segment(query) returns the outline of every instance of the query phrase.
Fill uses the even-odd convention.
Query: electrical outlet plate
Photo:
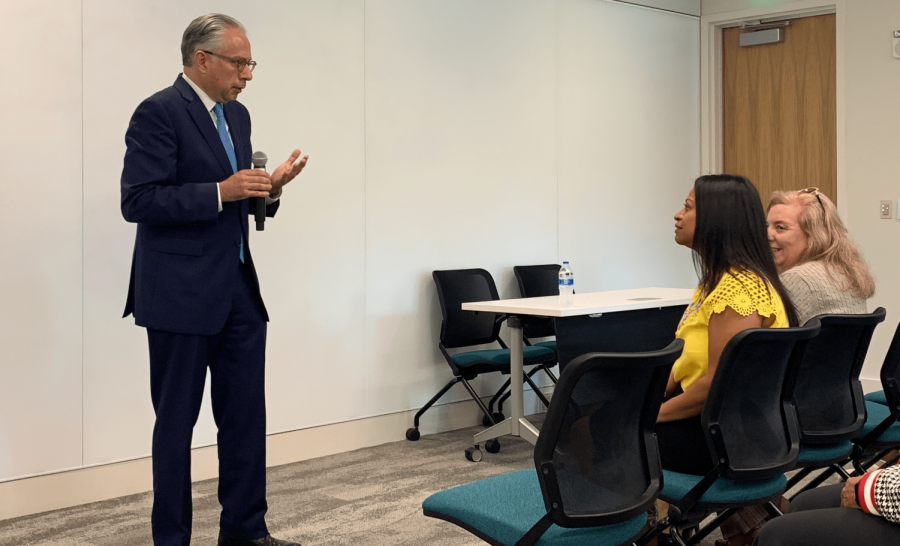
[[[880,203],[880,219],[892,219],[892,206],[893,204],[892,200],[882,200]]]

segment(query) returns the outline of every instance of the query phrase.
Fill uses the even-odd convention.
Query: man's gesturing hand
[[[859,509],[860,507],[856,501],[856,493],[855,489],[856,485],[861,479],[857,477],[855,478],[850,478],[846,481],[841,493],[841,505],[842,507]]]
[[[272,184],[269,174],[263,170],[259,169],[246,169],[237,172],[225,180],[219,183],[220,194],[222,202],[228,202],[235,201],[251,197],[265,197],[269,195],[272,190]]]
[[[288,183],[302,171],[308,161],[309,155],[305,156],[297,163],[295,163],[300,156],[301,150],[295,149],[287,160],[276,168],[271,177],[272,184],[272,188],[269,196],[274,199],[281,195],[282,187]]]

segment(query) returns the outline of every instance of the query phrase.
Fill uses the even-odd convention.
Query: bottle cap
[[[563,264],[566,265],[570,263],[568,261],[564,261]]]

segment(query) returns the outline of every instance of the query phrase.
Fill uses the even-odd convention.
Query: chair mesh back
[[[593,370],[584,374],[573,392],[565,414],[553,460],[564,505],[568,514],[603,513],[620,510],[650,486],[648,467],[642,457],[643,445],[639,419],[646,396],[636,396],[638,385],[646,385],[648,390],[654,370],[642,369],[609,368]]]
[[[612,523],[640,513],[656,495],[660,486],[658,460],[652,432],[671,365],[680,354],[683,343],[679,339],[663,351],[631,355],[591,354],[576,360],[562,376],[557,386],[535,450],[535,460],[548,508],[557,503],[562,517],[556,523],[566,526]],[[554,469],[553,479],[546,480],[541,470],[548,464]]]
[[[434,271],[433,276],[436,286],[442,311],[441,342],[446,348],[453,348],[490,343],[496,340],[500,327],[496,322],[496,314],[492,313],[464,311],[460,308],[463,303],[498,300],[499,296],[493,279],[489,273],[482,269]]]
[[[893,338],[881,370],[881,381],[889,407],[894,418],[900,421],[900,326],[899,324]]]
[[[782,393],[793,340],[747,344],[743,347],[732,370],[732,378],[725,387],[724,400],[720,408],[719,422],[732,469],[748,469],[763,466],[766,461],[783,460],[791,449],[791,440],[787,437],[783,423]]]
[[[594,317],[586,316],[571,317],[555,319],[557,336],[557,351],[561,374],[569,362],[584,354],[595,352],[624,352],[655,351],[664,348],[675,339],[675,332],[686,306],[668,307],[609,313]]]
[[[885,318],[882,310],[868,315],[824,315],[817,317],[821,324],[821,334],[809,342],[806,349],[794,395],[801,429],[801,439],[808,443],[832,443],[854,437],[864,423],[865,418],[861,387],[858,379],[875,326]]]
[[[558,274],[561,266],[556,264],[547,264],[545,265],[523,266],[515,266],[514,271],[518,284],[521,296],[525,298],[555,296],[559,295],[558,280]],[[552,319],[547,319],[527,326],[522,330],[526,338],[539,338],[556,335]]]
[[[701,417],[714,460],[726,459],[726,464],[720,466],[720,475],[735,479],[761,479],[768,478],[793,468],[799,451],[799,433],[795,411],[791,403],[797,374],[807,339],[813,337],[819,330],[818,321],[812,320],[803,328],[746,330],[734,336],[721,355]]]

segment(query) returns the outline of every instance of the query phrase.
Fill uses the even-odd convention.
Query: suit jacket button
[[[241,246],[241,242],[242,241],[238,240],[234,242],[236,247],[240,247]]]

